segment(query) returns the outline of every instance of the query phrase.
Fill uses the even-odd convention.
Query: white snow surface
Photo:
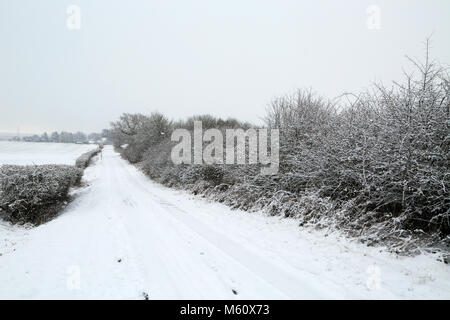
[[[18,142],[0,141],[0,165],[6,164],[21,165],[63,164],[74,165],[77,158],[82,154],[96,148],[96,145],[80,144],[56,143]]]
[[[0,299],[143,299],[145,292],[150,299],[357,299],[450,298],[450,267],[437,261],[435,256],[397,257],[380,248],[370,248],[334,234],[300,228],[295,220],[231,210],[222,204],[212,203],[184,192],[169,189],[152,182],[137,169],[123,160],[111,147],[107,147],[85,172],[84,180],[87,186],[76,191],[76,197],[57,219],[35,228],[29,228],[0,224]]]

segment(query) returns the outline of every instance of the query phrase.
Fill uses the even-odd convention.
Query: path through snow
[[[97,157],[92,166],[86,170],[84,179],[89,186],[78,191],[76,198],[57,219],[33,229],[27,229],[0,224],[0,298],[64,298],[108,298],[143,299],[146,293],[150,299],[209,299],[364,298],[450,298],[450,268],[429,255],[412,258],[398,258],[377,248],[369,248],[334,235],[325,236],[324,232],[309,231],[299,228],[295,220],[268,217],[262,214],[233,211],[223,205],[196,198],[184,192],[171,190],[152,182],[134,167],[125,162],[110,147],[106,147],[101,158]]]

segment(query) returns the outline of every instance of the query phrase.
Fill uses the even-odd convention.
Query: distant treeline
[[[274,99],[266,111],[266,127],[280,129],[280,169],[277,175],[269,176],[261,175],[259,165],[205,165],[173,165],[170,156],[174,144],[170,139],[172,131],[178,127],[192,130],[194,120],[202,120],[204,129],[248,128],[248,125],[235,120],[224,120],[209,116],[197,116],[184,121],[174,122],[157,113],[150,115],[126,114],[112,124],[111,137],[114,144],[130,162],[137,163],[148,176],[168,186],[187,189],[243,210],[264,210],[270,214],[298,218],[301,225],[337,228],[370,244],[387,244],[398,253],[420,247],[422,243],[438,245],[448,250],[450,246],[450,79],[447,69],[430,59],[427,48],[425,62],[411,60],[416,67],[415,74],[405,74],[405,79],[388,87],[382,84],[375,84],[371,89],[361,93],[344,95],[340,102],[321,97],[308,90],[300,90],[290,95]]]
[[[109,130],[104,129],[101,133],[94,133],[86,134],[82,132],[76,132],[76,133],[61,131],[63,132],[54,132],[50,134],[50,135],[46,132],[41,135],[34,135],[22,137],[16,136],[9,140],[14,141],[37,142],[43,142],[66,143],[104,143],[108,141],[109,135]]]

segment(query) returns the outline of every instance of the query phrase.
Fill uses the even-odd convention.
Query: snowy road
[[[29,230],[0,224],[0,298],[112,298],[143,299],[147,294],[150,299],[208,299],[375,298],[450,298],[450,268],[429,256],[410,258],[397,258],[375,248],[369,248],[332,235],[325,237],[324,232],[308,232],[299,228],[294,220],[230,210],[221,204],[207,202],[179,191],[170,190],[152,182],[135,168],[124,161],[108,146],[93,165],[86,170],[84,180],[90,185],[78,191],[76,198],[60,217],[42,226]]]

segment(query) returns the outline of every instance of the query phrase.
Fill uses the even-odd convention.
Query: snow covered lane
[[[217,299],[364,298],[450,298],[450,271],[446,265],[437,262],[432,257],[396,258],[375,248],[368,248],[331,235],[327,237],[318,232],[309,233],[298,228],[297,223],[291,220],[233,211],[222,205],[197,199],[183,192],[170,190],[152,182],[135,168],[124,161],[108,146],[93,165],[86,170],[84,179],[90,185],[79,191],[76,198],[59,218],[34,229],[25,231],[0,224],[0,298],[82,298],[169,299]],[[7,248],[1,247],[4,240],[9,244]]]

